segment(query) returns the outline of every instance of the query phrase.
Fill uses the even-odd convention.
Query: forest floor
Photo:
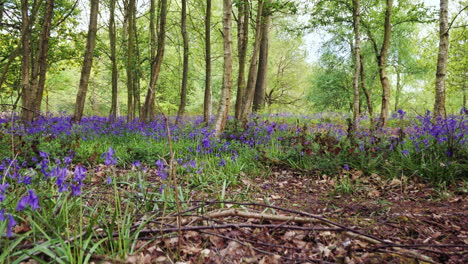
[[[358,171],[344,171],[338,178],[324,175],[312,175],[283,168],[275,167],[268,178],[243,176],[242,183],[227,190],[226,201],[232,196],[241,195],[249,197],[250,203],[234,202],[203,204],[203,214],[199,210],[202,206],[194,202],[193,207],[183,212],[181,236],[177,235],[175,224],[163,231],[173,231],[172,235],[157,239],[150,243],[143,243],[155,237],[147,234],[159,233],[155,229],[142,231],[139,254],[127,257],[125,263],[333,263],[468,263],[468,202],[465,186],[454,186],[441,190],[422,183],[401,179],[385,180],[377,175],[364,176]],[[198,193],[192,199],[209,200],[209,194]]]

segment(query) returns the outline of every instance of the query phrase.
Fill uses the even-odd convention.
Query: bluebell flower
[[[224,167],[226,164],[226,160],[225,159],[221,159],[221,160],[218,164],[218,166]]]
[[[75,185],[71,185],[72,194],[73,196],[77,196],[81,195],[82,190],[81,189],[82,185],[83,184],[79,183]]]
[[[0,210],[0,221],[5,221],[5,209],[3,208],[1,209]]]
[[[4,194],[6,193],[6,190],[9,186],[9,184],[7,183],[3,184],[0,184],[0,202],[4,201],[6,197],[5,196]]]
[[[75,168],[74,175],[74,180],[81,183],[85,178],[86,176],[86,168],[83,167],[79,165],[78,164]]]
[[[112,148],[113,147],[109,147],[108,151],[103,153],[102,156],[103,159],[104,157],[104,162],[106,166],[116,165],[115,164],[117,163],[117,159],[115,156],[114,158],[115,152]]]
[[[7,237],[13,237],[13,234],[12,229],[17,223],[14,219],[12,215],[10,214],[8,214],[8,221],[9,219],[7,226],[7,231],[5,235]]]
[[[110,185],[112,181],[111,177],[107,177],[106,182],[107,185]]]
[[[350,169],[350,168],[346,163],[344,166],[343,164],[343,169],[347,171],[351,170]]]
[[[18,211],[23,211],[28,205],[34,210],[40,209],[39,201],[39,197],[36,195],[32,189],[29,189],[28,191],[28,195],[23,196],[18,203],[16,209]]]
[[[409,154],[409,150],[402,150],[402,154],[406,156]]]

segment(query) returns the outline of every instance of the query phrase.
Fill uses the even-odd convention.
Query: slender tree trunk
[[[397,76],[396,83],[395,100],[394,112],[398,111],[399,107],[400,107],[399,104],[401,93],[402,88],[401,85],[401,74],[399,70],[397,68],[396,73],[396,78]]]
[[[211,0],[206,0],[205,28],[205,84],[203,114],[205,123],[209,122],[212,112],[212,102],[211,79],[211,32],[210,28],[211,24]]]
[[[360,0],[353,0],[353,14],[354,36],[354,57],[355,59],[353,81],[353,131],[356,127],[359,116],[360,103],[359,98],[359,81],[361,64],[360,61],[360,13]]]
[[[241,117],[242,120],[246,120],[250,112],[252,103],[254,96],[257,77],[258,63],[258,58],[262,33],[261,31],[262,25],[262,12],[264,3],[263,0],[259,0],[258,5],[257,13],[256,30],[254,41],[254,45],[249,70],[248,78],[245,93],[245,99],[243,100],[243,104],[242,108]]]
[[[448,11],[448,0],[440,0],[439,25],[439,49],[438,54],[436,74],[435,87],[435,97],[434,112],[434,116],[445,116],[446,114],[445,104],[446,98],[446,92],[445,81],[447,69],[448,56],[449,48],[449,34]]]
[[[183,66],[182,79],[181,88],[180,103],[176,121],[176,124],[182,116],[183,116],[185,112],[187,93],[188,75],[189,53],[189,44],[186,25],[187,13],[187,0],[182,0],[181,25],[181,33],[183,40]]]
[[[219,105],[214,127],[216,136],[219,137],[223,131],[225,127],[227,120],[229,111],[232,80],[232,31],[232,4],[231,0],[223,0],[223,40],[224,60],[223,79],[223,83]]]
[[[235,118],[239,120],[241,118],[242,106],[243,101],[245,96],[245,88],[246,84],[245,77],[245,70],[246,60],[248,41],[249,13],[249,0],[243,0],[239,5],[238,12],[239,16],[237,21],[238,37],[238,67],[239,69],[237,81],[237,94],[235,108]]]
[[[390,85],[386,70],[386,66],[388,50],[390,42],[391,32],[391,18],[392,12],[393,0],[386,0],[385,24],[384,25],[384,37],[383,42],[380,53],[377,59],[378,59],[379,75],[382,88],[382,97],[381,112],[379,120],[379,126],[384,127],[387,125],[389,112],[390,94]]]
[[[135,22],[134,18],[136,9],[135,4],[135,0],[129,0],[126,9],[126,13],[128,23],[127,30],[127,56],[126,61],[127,83],[127,121],[130,122],[134,120],[135,116],[135,104],[134,100],[135,86],[135,37],[134,31],[135,27],[133,23]]]
[[[87,42],[81,74],[80,82],[75,107],[75,111],[72,120],[75,122],[80,122],[83,114],[85,101],[86,97],[93,60],[93,56],[94,50],[96,44],[97,22],[98,13],[99,5],[99,0],[91,0],[90,4],[91,4],[90,20],[89,25],[87,38]]]
[[[133,18],[134,18],[134,22],[133,24],[134,28],[133,33],[135,34],[134,38],[135,40],[134,44],[135,48],[134,71],[134,91],[133,96],[134,94],[134,100],[135,116],[140,116],[141,112],[140,88],[141,73],[140,60],[140,50],[139,45],[138,32],[136,22],[136,13]]]
[[[264,106],[266,89],[267,81],[268,59],[269,39],[269,29],[271,21],[271,17],[269,13],[270,12],[269,8],[263,8],[263,15],[262,30],[262,35],[260,43],[259,60],[257,76],[253,101],[253,111],[256,112],[261,110]]]
[[[371,95],[370,91],[366,88],[365,77],[365,69],[362,56],[361,54],[360,59],[360,81],[361,87],[363,91],[366,98],[367,108],[368,108],[369,116],[372,123],[373,121],[374,114],[372,102]]]
[[[151,71],[151,75],[149,87],[145,98],[145,102],[143,106],[141,118],[143,121],[148,122],[154,119],[155,115],[155,89],[156,85],[159,75],[162,62],[164,55],[165,40],[166,30],[166,23],[167,11],[168,5],[167,0],[161,0],[161,9],[159,19],[159,27],[157,49],[157,53],[155,59],[150,63],[152,64]]]
[[[28,13],[28,0],[21,0],[22,30],[21,28],[22,60],[21,68],[22,70],[21,86],[22,100],[22,112],[21,117],[24,122],[32,122],[34,115],[33,109],[30,109],[31,101],[33,100],[30,96],[34,93],[31,91],[30,78],[30,40],[31,36],[30,27],[30,19]]]
[[[115,0],[110,0],[110,11],[109,26],[109,30],[110,52],[111,52],[110,56],[112,71],[112,97],[111,104],[110,117],[113,121],[117,116],[118,92],[118,72],[116,56],[116,34],[115,17],[114,19],[115,13]]]
[[[32,88],[36,91],[34,102],[34,110],[36,115],[40,113],[46,79],[46,75],[48,67],[47,61],[49,46],[49,42],[51,26],[53,14],[54,6],[54,0],[47,0],[45,8],[44,18],[42,27],[39,42],[37,58],[38,74],[37,79],[37,88]]]

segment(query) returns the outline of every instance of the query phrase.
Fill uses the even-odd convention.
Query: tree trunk
[[[354,37],[354,56],[355,60],[353,80],[353,130],[356,128],[359,115],[360,104],[359,99],[359,81],[361,65],[360,60],[360,4],[360,0],[353,0],[353,15]]]
[[[133,32],[135,28],[134,24],[135,20],[134,20],[136,9],[135,4],[136,6],[135,0],[129,0],[127,5],[125,9],[128,23],[127,30],[127,54],[126,61],[127,83],[127,121],[130,122],[134,120],[135,116],[135,105],[134,101],[135,83],[135,33]]]
[[[449,35],[448,12],[448,0],[440,0],[439,25],[439,49],[438,54],[436,74],[435,87],[435,97],[434,112],[434,116],[445,116],[446,114],[445,103],[446,97],[445,76],[446,78],[448,56],[449,48]]]
[[[369,115],[371,122],[373,122],[374,113],[373,108],[372,102],[371,95],[370,91],[366,88],[365,77],[365,69],[362,56],[361,54],[360,59],[360,79],[361,87],[363,91],[366,98],[366,101],[368,109]]]
[[[139,45],[138,32],[136,20],[136,6],[135,6],[133,18],[134,19],[133,24],[134,30],[133,28],[134,37],[135,57],[133,61],[134,65],[134,86],[133,84],[134,92],[133,94],[134,98],[134,109],[135,116],[140,116],[141,112],[140,88],[141,73],[140,60],[140,50]]]
[[[395,100],[394,112],[398,111],[399,107],[399,103],[401,94],[402,87],[401,86],[401,74],[399,70],[397,68],[396,73],[396,78],[397,76],[396,83]]]
[[[212,112],[212,102],[211,79],[211,32],[210,28],[211,24],[211,0],[206,0],[205,28],[205,84],[204,99],[203,114],[205,123],[209,122]]]
[[[214,127],[216,136],[219,137],[223,131],[226,124],[229,111],[230,100],[232,81],[232,38],[231,34],[232,24],[232,4],[231,0],[223,0],[223,42],[224,58],[223,81],[223,85],[222,87],[217,116]]]
[[[258,64],[258,58],[262,33],[261,31],[262,25],[262,12],[264,3],[263,0],[259,0],[258,5],[257,13],[256,30],[254,41],[254,45],[252,53],[252,56],[250,64],[248,78],[243,103],[241,115],[241,120],[246,120],[250,112],[255,90],[257,76]]]
[[[377,58],[379,70],[379,75],[382,88],[382,97],[381,112],[379,120],[379,126],[384,128],[387,124],[388,120],[389,109],[390,91],[390,85],[387,74],[386,69],[386,63],[391,34],[391,18],[392,12],[393,0],[387,0],[386,3],[385,21],[384,28],[384,37],[383,42],[379,56]]]
[[[264,106],[266,89],[267,81],[268,59],[269,39],[269,29],[271,21],[271,17],[269,13],[270,12],[269,8],[263,8],[263,15],[262,30],[262,35],[260,43],[259,60],[257,76],[253,101],[253,111],[256,112],[261,110]]]
[[[239,3],[238,12],[239,16],[237,21],[238,37],[238,67],[239,69],[237,81],[237,94],[235,108],[235,118],[239,120],[241,117],[242,108],[242,104],[244,99],[246,82],[245,79],[245,70],[248,40],[249,13],[249,0],[245,0]]]
[[[93,56],[94,50],[96,44],[97,22],[98,13],[99,5],[99,0],[91,0],[90,2],[91,6],[90,19],[87,38],[87,42],[81,74],[79,88],[76,100],[75,111],[72,120],[75,122],[80,122],[83,114],[86,95],[88,87],[92,64],[93,60]]]
[[[117,116],[118,92],[118,72],[116,56],[116,34],[115,17],[114,19],[115,13],[115,0],[110,0],[110,11],[109,26],[109,30],[110,52],[111,52],[110,56],[112,71],[112,97],[110,115],[110,117],[113,121]]]
[[[43,23],[39,40],[38,49],[37,60],[38,72],[38,76],[33,76],[37,83],[37,87],[32,88],[35,92],[34,106],[33,108],[36,115],[40,113],[46,79],[46,75],[48,67],[47,61],[49,46],[49,42],[51,26],[53,14],[54,6],[54,0],[47,0],[45,10]]]
[[[187,13],[187,0],[182,0],[181,25],[181,33],[183,40],[183,66],[182,79],[181,88],[180,103],[176,121],[178,124],[179,119],[183,116],[185,112],[187,93],[188,75],[189,53],[189,45],[186,25]]]
[[[159,75],[162,62],[164,55],[165,40],[166,30],[166,22],[168,3],[167,5],[167,0],[161,0],[161,7],[159,21],[159,27],[157,49],[157,53],[155,59],[151,63],[151,74],[149,87],[145,98],[145,102],[142,109],[141,118],[143,121],[148,122],[154,119],[155,115],[155,89],[156,85]]]
[[[31,36],[30,25],[30,21],[28,13],[28,0],[21,0],[22,30],[21,28],[22,62],[21,66],[22,72],[21,84],[22,96],[22,112],[21,117],[24,122],[32,122],[34,115],[33,109],[31,109],[31,105],[33,100],[30,96],[34,93],[31,91],[30,78],[30,40]]]

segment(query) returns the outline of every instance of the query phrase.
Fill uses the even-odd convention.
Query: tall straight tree
[[[110,56],[112,71],[111,83],[112,87],[112,96],[111,103],[110,116],[113,120],[117,115],[118,97],[118,72],[116,56],[116,38],[115,13],[115,4],[116,6],[115,0],[110,0],[109,33]]]
[[[89,81],[93,60],[93,55],[96,44],[97,25],[97,21],[99,6],[99,0],[90,0],[90,20],[88,29],[86,49],[85,51],[84,60],[82,67],[78,93],[76,99],[75,110],[72,119],[73,121],[77,122],[81,121],[82,115],[83,115],[84,107]]]
[[[229,111],[231,91],[232,81],[232,60],[233,62],[232,53],[232,4],[231,0],[223,0],[223,45],[224,57],[223,78],[223,82],[217,115],[214,126],[215,135],[219,137],[225,127],[227,120]]]
[[[353,87],[353,131],[356,127],[359,114],[360,105],[359,102],[359,81],[361,65],[360,60],[360,45],[361,47],[360,40],[360,0],[353,0],[353,18],[354,40],[354,64]]]
[[[127,76],[127,121],[132,121],[135,117],[136,104],[134,100],[135,94],[136,61],[135,50],[135,26],[134,26],[136,14],[136,5],[135,0],[129,0],[125,8],[125,14],[127,21],[127,28],[126,32],[127,38],[126,70]]]
[[[28,12],[28,0],[21,0],[21,7],[22,23],[21,34],[22,56],[22,61],[21,65],[22,75],[21,81],[22,99],[22,103],[23,105],[21,117],[24,122],[29,122],[33,120],[34,114],[33,109],[29,109],[28,107],[33,99],[30,96],[34,93],[31,91],[30,80],[30,41],[31,37],[30,22],[30,18]]]
[[[244,98],[246,82],[245,77],[245,71],[246,59],[248,43],[249,15],[249,0],[246,0],[239,2],[238,6],[237,35],[238,57],[238,67],[237,90],[237,94],[235,108],[235,119],[241,119],[242,103]]]
[[[211,0],[206,0],[205,28],[205,89],[204,93],[203,116],[204,123],[208,123],[212,113],[212,102],[211,79],[211,22]]]
[[[262,26],[262,12],[264,3],[263,0],[259,0],[257,8],[257,16],[256,21],[255,34],[253,48],[251,60],[249,68],[248,78],[243,102],[241,116],[240,114],[242,120],[246,120],[251,111],[251,107],[253,100],[254,96],[257,77],[258,63],[258,59],[262,34],[261,30]]]
[[[446,114],[445,104],[446,96],[446,91],[445,82],[447,70],[448,55],[449,47],[449,34],[448,11],[448,0],[440,0],[439,23],[439,46],[437,64],[435,86],[435,93],[434,116],[445,116]]]
[[[269,50],[269,33],[271,21],[271,17],[269,4],[270,4],[269,0],[265,0],[264,7],[262,11],[261,39],[260,43],[259,58],[257,75],[257,79],[255,85],[255,90],[254,94],[252,110],[256,112],[260,110],[264,107],[266,87],[267,83],[268,58]]]
[[[362,55],[360,55],[360,84],[361,88],[363,91],[366,98],[366,100],[370,121],[373,122],[373,118],[374,114],[373,109],[371,94],[370,90],[366,88],[366,84],[365,69],[364,63]]]
[[[181,86],[180,103],[176,121],[177,123],[184,114],[187,101],[187,92],[188,76],[189,54],[189,42],[187,32],[187,0],[182,0],[181,21],[181,33],[183,41],[183,64],[182,81]]]
[[[157,40],[157,47],[156,56],[151,62],[151,72],[150,81],[144,104],[141,113],[141,120],[148,122],[154,119],[155,115],[155,89],[157,81],[158,80],[161,66],[164,55],[165,42],[166,30],[166,23],[168,4],[167,0],[160,0],[159,30]]]

